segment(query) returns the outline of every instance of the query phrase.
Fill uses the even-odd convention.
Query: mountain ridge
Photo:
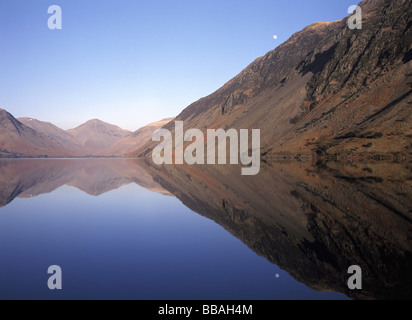
[[[50,138],[65,146],[69,149],[78,154],[82,154],[84,150],[80,144],[76,141],[74,139],[71,134],[55,125],[49,122],[42,121],[32,118],[27,117],[18,118],[18,121],[22,122],[22,123],[36,131],[44,134]]]
[[[12,116],[10,113],[3,109],[0,109],[0,157],[18,157],[23,156],[42,157],[46,157],[50,156],[55,157],[64,157],[73,155],[73,152],[69,150],[56,141],[37,131],[25,125]]]
[[[262,156],[272,157],[327,157],[374,156],[382,154],[404,157],[410,155],[408,148],[412,142],[410,128],[412,121],[409,111],[412,76],[411,53],[412,34],[411,29],[412,4],[406,0],[376,1],[365,0],[359,4],[363,13],[363,30],[350,30],[347,24],[348,17],[338,21],[315,23],[292,35],[290,39],[256,60],[217,91],[191,104],[178,115],[176,120],[185,122],[185,129],[196,128],[203,130],[212,128],[261,129]],[[148,157],[155,144],[150,142],[128,156]],[[173,125],[165,126],[173,132]]]
[[[363,14],[363,29],[353,31],[347,26],[348,18],[331,22],[316,22],[295,33],[286,41],[263,56],[258,58],[232,79],[215,92],[191,104],[176,117],[176,121],[183,121],[186,129],[196,128],[204,131],[208,129],[261,129],[261,155],[265,157],[300,158],[384,157],[409,158],[412,154],[409,149],[412,144],[412,116],[410,112],[412,88],[412,2],[405,0],[366,0],[359,3]],[[46,137],[45,142],[35,141],[36,132],[27,129],[40,123],[21,119],[24,123],[8,116],[8,127],[20,136],[20,130],[36,147],[38,151],[30,150],[30,143],[24,143],[21,136],[17,145],[28,145],[30,155],[48,155],[47,148],[52,150],[50,155],[67,154],[66,146],[70,145],[70,150],[82,156],[109,156],[126,154],[130,157],[148,157],[156,144],[149,139],[151,131],[145,131],[146,144],[130,143],[138,132],[131,132],[94,118],[73,129],[63,132],[47,123],[42,123],[37,138]],[[1,140],[3,153],[17,154],[10,143],[11,136],[4,132]],[[164,126],[173,133],[175,128],[171,122]]]
[[[97,119],[93,119],[86,122],[75,128],[67,130],[68,133],[72,135],[75,140],[76,141],[87,150],[88,153],[93,155],[98,153],[102,150],[109,147],[115,143],[115,142],[131,133],[130,131],[123,129],[119,127],[102,121]]]
[[[121,128],[117,126],[98,119],[91,119],[75,128],[67,130],[62,129],[52,123],[43,121],[28,117],[22,117],[18,119],[4,109],[0,109],[0,158],[39,157],[61,157],[78,158],[94,156],[99,157],[119,157],[132,151],[145,143],[145,139],[150,140],[151,135],[154,131],[174,118],[167,118],[157,122],[152,123],[133,132]]]
[[[101,155],[110,156],[121,156],[127,154],[136,150],[143,146],[146,142],[151,140],[153,132],[162,127],[173,120],[175,118],[166,118],[161,120],[147,125],[137,130],[122,138],[117,141],[112,145],[105,149],[101,151]]]

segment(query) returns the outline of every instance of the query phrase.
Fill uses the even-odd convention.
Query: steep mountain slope
[[[219,90],[187,107],[175,120],[184,121],[185,129],[196,128],[203,130],[211,128],[261,129],[261,153],[268,156],[284,156],[302,154],[324,156],[370,155],[387,154],[408,155],[412,140],[412,119],[410,114],[412,74],[412,30],[412,2],[405,0],[366,0],[359,4],[363,11],[363,30],[349,30],[347,19],[326,23],[315,23],[295,34],[286,42],[254,62]],[[149,143],[131,156],[149,156],[155,144]],[[165,127],[173,132],[173,124]]]
[[[23,156],[36,157],[50,156],[57,157],[73,156],[75,154],[66,148],[57,141],[50,138],[45,135],[40,133],[25,125],[16,119],[9,113],[0,108],[0,156],[7,157]]]
[[[25,118],[19,118],[18,120],[25,125],[31,128],[40,133],[42,133],[51,139],[54,140],[61,145],[66,147],[68,149],[80,154],[84,153],[84,148],[76,142],[71,134],[64,130],[58,127],[51,123],[47,122],[40,121],[36,119],[24,117]]]
[[[119,140],[107,149],[100,152],[100,155],[111,156],[122,155],[127,154],[138,149],[151,140],[153,132],[162,127],[174,119],[175,118],[168,118],[148,125],[143,127]]]
[[[130,134],[131,132],[120,128],[114,125],[112,125],[96,119],[87,122],[74,129],[66,131],[74,138],[74,140],[84,148],[84,154],[91,154],[95,155],[100,153],[103,150],[109,147],[115,143],[120,139]]]

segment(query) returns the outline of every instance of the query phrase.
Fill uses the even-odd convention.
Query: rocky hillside
[[[53,140],[71,150],[79,155],[84,153],[84,149],[74,138],[71,134],[64,130],[58,127],[51,123],[47,122],[40,121],[36,119],[24,117],[18,119],[20,122],[36,131],[45,135],[49,138]]]
[[[144,145],[151,140],[154,131],[162,127],[174,119],[175,118],[168,118],[148,125],[143,127],[132,133],[120,139],[110,147],[100,152],[100,155],[111,156],[119,156],[127,154],[134,151],[138,149]]]
[[[293,156],[297,155],[318,156],[374,156],[383,154],[393,156],[410,156],[409,149],[412,143],[412,119],[410,114],[412,83],[412,33],[411,29],[412,3],[407,0],[365,0],[359,4],[363,11],[363,30],[350,30],[347,24],[348,17],[340,21],[325,23],[317,22],[294,34],[289,40],[251,64],[237,76],[214,93],[190,105],[176,119],[185,123],[185,128],[198,128],[204,130],[211,128],[261,129],[262,156]],[[131,156],[150,156],[154,144],[149,143]],[[174,130],[171,124],[168,129]]]
[[[131,133],[131,132],[120,128],[114,125],[109,124],[97,119],[93,119],[83,124],[76,128],[67,131],[74,139],[75,141],[83,147],[85,154],[89,154],[94,155],[99,154],[103,150],[111,146],[119,140],[125,137]]]
[[[92,156],[117,157],[122,156],[137,149],[146,143],[151,140],[152,133],[166,124],[174,118],[165,119],[145,126],[134,132],[127,131],[116,126],[96,119],[87,122],[74,129],[68,130],[64,130],[51,123],[40,121],[36,119],[25,117],[17,119],[5,110],[0,109],[0,158],[37,157],[87,157]]]
[[[21,156],[40,157],[50,156],[55,157],[75,156],[75,152],[68,149],[57,141],[52,139],[45,135],[36,131],[20,122],[9,113],[1,108],[0,111],[0,157],[17,157]]]

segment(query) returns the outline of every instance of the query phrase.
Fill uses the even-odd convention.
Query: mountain
[[[4,109],[0,109],[0,157],[43,157],[47,156],[58,157],[74,156],[74,152],[68,149],[57,141],[43,134],[36,131],[20,122]]]
[[[73,138],[76,142],[82,146],[84,151],[83,152],[84,154],[97,155],[103,150],[111,146],[119,140],[129,135],[131,132],[120,128],[114,125],[109,124],[104,122],[97,119],[93,119],[85,123],[74,129],[71,129],[67,131]]]
[[[150,140],[153,132],[172,120],[173,118],[163,120],[148,125],[132,133],[115,126],[96,119],[87,122],[75,129],[65,131],[49,122],[45,122],[30,118],[19,118],[18,120],[27,126],[48,137],[76,153],[80,155],[113,156],[118,156],[126,154],[138,149]]]
[[[99,154],[107,156],[118,155],[122,155],[127,154],[134,151],[138,149],[151,140],[153,132],[161,128],[175,118],[168,118],[148,125],[122,138],[116,142],[110,147],[104,150]]]
[[[51,123],[40,121],[36,119],[24,117],[16,119],[6,111],[1,109],[0,138],[0,157],[15,157],[28,156],[32,157],[41,156],[59,157],[106,156],[119,156],[124,155],[138,149],[151,139],[152,133],[174,119],[173,118],[165,119],[148,125],[140,129],[133,133],[115,126],[96,119],[87,122],[74,129],[68,130],[64,130]]]
[[[366,0],[359,4],[363,13],[363,28],[352,30],[347,25],[349,16],[340,21],[315,23],[294,34],[290,39],[254,62],[219,90],[187,107],[175,120],[184,122],[185,129],[196,128],[203,130],[210,128],[261,129],[261,155],[290,158],[299,155],[314,157],[345,157],[352,156],[371,157],[381,155],[397,157],[410,155],[409,149],[412,143],[412,116],[410,111],[412,86],[412,30],[412,2],[407,0]],[[149,143],[130,156],[149,156],[155,144]],[[165,127],[173,132],[173,123]]]
[[[78,154],[83,154],[85,150],[80,144],[76,142],[71,134],[64,130],[58,127],[51,123],[41,121],[31,118],[23,117],[25,118],[17,118],[20,122],[36,131],[45,135],[49,138],[56,141],[56,142],[70,150]]]

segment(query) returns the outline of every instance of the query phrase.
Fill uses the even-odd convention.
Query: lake
[[[19,159],[15,160],[0,160],[0,299],[214,299],[264,300],[281,299],[356,299],[411,298],[412,278],[412,188],[411,167],[406,164],[380,162],[368,163],[324,163],[282,162],[264,163],[258,176],[241,176],[238,166],[154,166],[150,160],[122,159]],[[363,274],[363,290],[348,290],[348,269],[352,265],[361,265]],[[47,285],[50,275],[47,271],[53,264],[62,268],[63,290],[50,290]]]

